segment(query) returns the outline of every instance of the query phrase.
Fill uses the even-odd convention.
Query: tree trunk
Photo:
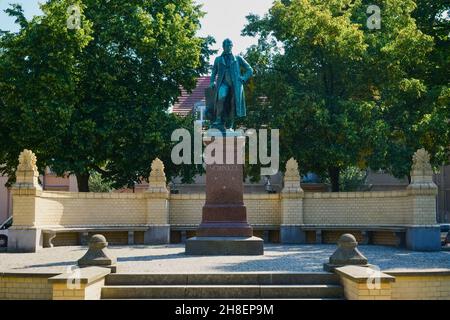
[[[89,180],[90,174],[88,173],[84,173],[82,174],[76,174],[77,181],[78,187],[78,192],[89,192]]]
[[[332,192],[339,192],[340,188],[339,184],[340,168],[336,167],[332,167],[328,169],[328,172],[330,177],[332,188]]]

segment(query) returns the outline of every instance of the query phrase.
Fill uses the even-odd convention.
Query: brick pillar
[[[8,251],[15,252],[36,252],[42,248],[42,233],[38,226],[37,220],[38,208],[38,199],[41,195],[42,189],[38,182],[39,175],[36,164],[37,160],[35,155],[32,151],[24,149],[19,156],[19,164],[16,171],[16,183],[12,186],[13,204],[13,226],[9,229],[8,240]]]
[[[413,157],[413,164],[411,170],[411,182],[407,189],[409,193],[410,197],[411,208],[409,220],[410,225],[407,230],[406,239],[406,244],[409,249],[423,251],[437,251],[441,249],[440,240],[440,229],[436,221],[436,197],[438,189],[432,179],[433,175],[433,171],[430,164],[430,154],[423,148],[416,151]]]
[[[303,225],[303,204],[304,192],[300,185],[300,176],[298,168],[298,162],[292,158],[286,163],[286,171],[284,177],[284,187],[281,193],[281,218],[280,237],[282,243],[305,243],[305,235],[300,226]]]
[[[145,193],[147,200],[147,224],[149,225],[149,229],[144,233],[144,244],[165,244],[170,242],[169,208],[169,192],[166,185],[166,179],[163,162],[157,158],[152,162],[149,180],[149,188]]]

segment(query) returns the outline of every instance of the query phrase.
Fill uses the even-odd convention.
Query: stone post
[[[107,249],[108,243],[106,239],[103,235],[97,234],[93,235],[89,241],[89,248],[85,255],[78,260],[77,263],[80,268],[96,266],[96,267],[100,267],[109,268],[112,273],[116,273],[117,269],[117,261],[116,257],[111,256]]]
[[[438,192],[436,184],[432,181],[433,171],[430,164],[430,154],[423,148],[416,151],[413,157],[413,162],[411,170],[411,182],[407,189],[409,193],[411,201],[411,214],[409,218],[409,225],[406,235],[406,245],[408,249],[422,251],[437,251],[441,249],[440,240],[440,229],[436,221],[436,196]]]
[[[145,193],[147,201],[147,223],[149,228],[144,235],[144,244],[166,244],[170,242],[169,208],[169,192],[167,188],[163,162],[157,158],[152,162],[149,180],[149,188]]]
[[[338,248],[332,255],[329,259],[329,262],[324,264],[323,267],[324,271],[331,272],[336,268],[349,265],[364,266],[368,267],[368,261],[366,257],[357,249],[358,243],[355,238],[352,234],[344,234],[339,237],[338,244]]]
[[[13,225],[9,230],[8,251],[15,252],[35,252],[43,248],[42,232],[38,227],[37,217],[38,211],[38,199],[41,195],[42,189],[38,182],[39,175],[36,164],[37,160],[35,155],[32,151],[25,149],[19,154],[19,163],[16,172],[16,183],[12,186],[13,202]]]
[[[281,217],[280,238],[282,243],[305,243],[305,234],[301,227],[303,224],[303,204],[304,192],[301,187],[300,182],[300,176],[298,167],[298,163],[293,157],[286,163],[286,171],[284,177],[284,187],[281,193]]]

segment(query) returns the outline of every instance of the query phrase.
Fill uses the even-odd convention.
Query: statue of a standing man
[[[242,56],[234,56],[232,53],[233,43],[229,38],[223,41],[223,53],[215,59],[214,66],[212,71],[210,88],[215,89],[214,94],[214,108],[210,114],[213,122],[212,127],[223,131],[226,129],[233,129],[235,117],[246,117],[246,108],[244,90],[243,86],[253,74],[253,69]],[[241,74],[241,67],[244,71],[244,75]]]

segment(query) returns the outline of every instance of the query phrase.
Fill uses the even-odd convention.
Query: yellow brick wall
[[[341,278],[341,281],[344,288],[344,294],[346,299],[351,300],[390,300],[392,292],[391,285],[390,283],[380,283],[378,289],[369,290],[367,283],[358,283],[349,279],[345,278]]]
[[[440,271],[426,270],[418,270],[412,273],[408,270],[401,271],[397,270],[395,271],[384,271],[383,273],[391,276],[395,278],[393,282],[384,282],[380,283],[378,288],[370,289],[366,281],[358,282],[341,274],[341,282],[344,288],[345,297],[350,300],[450,300],[450,277],[449,270]]]
[[[345,277],[341,277],[341,282],[344,288],[345,297],[350,300],[450,300],[450,276],[447,271],[445,274],[439,272],[422,275],[411,275],[399,272],[394,273],[386,271],[387,274],[392,274],[395,278],[395,282],[381,283],[379,288],[375,289],[369,289],[366,282],[359,283]],[[58,300],[96,300],[100,299],[101,291],[101,287],[104,286],[104,278],[87,285],[80,284],[80,288],[72,289],[67,288],[67,283],[59,283],[49,284],[48,279],[53,275],[37,274],[31,274],[4,274],[0,275],[0,300],[28,300],[32,299],[47,300],[53,299]]]
[[[175,194],[171,196],[169,210],[169,223],[172,225],[195,225],[200,224],[202,216],[202,208],[205,202],[205,194]]]
[[[139,231],[134,233],[134,243],[138,245],[143,244],[144,244],[144,232]]]
[[[14,226],[33,226],[35,221],[35,210],[36,206],[37,198],[33,196],[25,196],[13,195],[13,213],[20,213],[14,215]]]
[[[283,224],[303,224],[304,220],[303,219],[303,199],[288,198],[281,200],[281,212],[283,213],[281,219]]]
[[[413,205],[412,220],[412,224],[420,224],[424,225],[431,224],[436,224],[436,198],[432,196],[426,195],[415,195],[411,200]]]
[[[127,245],[128,243],[128,233],[127,231],[123,232],[119,232],[117,231],[115,232],[103,232],[101,233],[106,239],[109,245]],[[89,239],[94,235],[98,233],[99,232],[94,232],[92,233],[88,233],[88,239]],[[58,237],[58,233],[55,239],[55,241]]]
[[[386,232],[378,231],[372,233],[372,243],[378,245],[383,245],[396,246],[399,244],[394,232],[384,231]]]
[[[109,193],[42,192],[37,196],[23,195],[14,195],[14,226],[36,226],[40,227],[55,226],[122,225],[162,224],[183,225],[196,225],[200,223],[206,194],[186,194],[170,195],[170,199],[166,199],[167,195],[142,193],[135,194]],[[294,224],[324,225],[390,225],[435,224],[435,196],[419,195],[411,195],[407,190],[382,192],[305,193],[303,198],[285,198],[279,194],[244,194],[244,202],[247,207],[248,220],[251,224],[266,225]]]
[[[77,289],[69,289],[65,283],[56,283],[58,284],[53,284],[52,299],[55,300],[84,300],[85,294],[85,286],[81,284],[80,283],[80,287]]]
[[[53,300],[100,300],[101,296],[101,288],[104,286],[105,282],[104,278],[101,279],[88,285],[84,284],[80,284],[78,288],[68,288],[66,283],[57,283],[53,284],[53,294],[52,296]]]
[[[54,246],[73,246],[80,245],[80,235],[79,233],[69,232],[63,232],[61,233],[57,233],[55,238],[51,241]],[[49,235],[48,234],[44,234],[44,243],[47,244],[48,242]]]
[[[244,203],[247,208],[247,212],[248,222],[253,225],[255,224],[262,225],[281,225],[281,206],[278,194],[245,194],[244,197]]]
[[[406,191],[374,192],[352,192],[330,193],[305,193],[303,213],[304,212],[304,224],[332,224],[355,225],[369,225],[373,224],[386,225],[409,224],[412,222],[411,205],[411,199]]]
[[[37,211],[36,224],[40,226],[56,226],[105,225],[124,224],[129,225],[146,223],[147,207],[147,201],[142,194],[101,193],[81,193],[59,192],[43,192],[41,197],[37,199]]]
[[[450,275],[440,276],[438,275],[434,276],[430,275],[426,276],[405,276],[395,274],[396,281],[392,285],[392,300],[450,300]]]
[[[149,224],[165,225],[169,223],[168,214],[169,216],[169,203],[167,199],[158,199],[152,198],[147,200],[147,210],[150,214],[146,216],[146,223]]]
[[[4,276],[0,275],[0,300],[52,300],[52,285],[48,283],[49,274],[45,276],[31,275],[24,276],[16,275],[6,275]]]
[[[279,225],[281,221],[279,195],[267,194],[244,194],[244,203],[247,208],[247,216],[250,224]],[[202,208],[205,202],[205,194],[179,194],[177,195],[171,195],[169,210],[169,221],[171,225],[184,225],[188,224],[196,225],[201,222],[202,214]]]

